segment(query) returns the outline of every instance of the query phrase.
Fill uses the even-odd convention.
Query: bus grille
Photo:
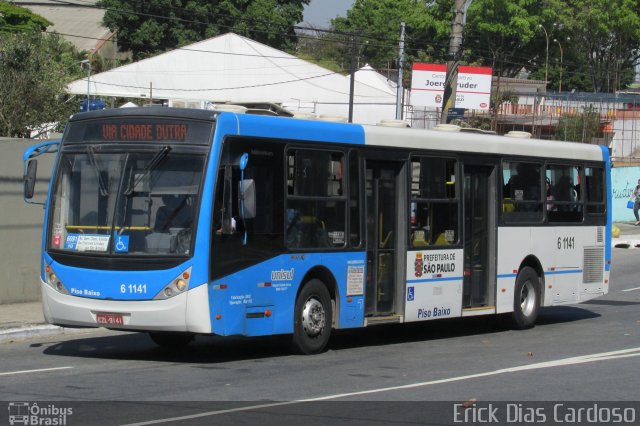
[[[604,241],[604,228],[602,227],[597,227],[597,243],[603,243]]]
[[[603,282],[604,276],[604,248],[600,247],[584,247],[584,257],[583,280],[584,283],[599,283]]]

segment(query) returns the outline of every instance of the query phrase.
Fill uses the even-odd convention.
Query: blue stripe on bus
[[[408,285],[409,284],[413,284],[430,282],[445,281],[449,281],[462,280],[464,276],[461,276],[457,277],[443,277],[439,278],[421,279],[407,280]]]
[[[573,269],[571,270],[547,271],[545,273],[545,275],[557,275],[568,274],[581,273],[584,271],[581,269]],[[518,274],[510,273],[508,274],[498,274],[497,277],[498,279],[509,278],[516,278]]]
[[[517,277],[517,274],[513,274],[513,273],[511,274],[498,274],[497,277],[498,279],[507,278],[513,278]]]
[[[53,165],[49,182],[45,204],[44,225],[42,229],[41,248],[41,253],[46,254],[46,243],[48,234],[47,219],[49,216],[49,210],[51,206],[51,197],[53,189],[53,185],[56,171],[58,166],[58,162],[61,155],[61,150],[59,145],[57,152],[54,157]],[[40,262],[40,274],[42,281],[46,281],[45,262]],[[50,258],[46,260],[46,264],[50,264],[54,260]],[[66,124],[65,127],[66,130]]]
[[[605,270],[610,272],[612,250],[611,246],[612,230],[612,199],[611,176],[611,165],[608,147],[604,145],[600,145],[603,156],[603,160],[605,161],[606,174],[607,214],[607,221],[605,234]]]
[[[565,274],[582,273],[583,271],[582,269],[578,269],[576,270],[566,270],[552,271],[548,271],[544,273],[547,275],[558,275]]]
[[[245,136],[254,136],[258,137],[308,141],[322,140],[323,143],[343,143],[365,145],[365,137],[363,125],[307,120],[300,119],[239,114],[238,119],[238,134]]]

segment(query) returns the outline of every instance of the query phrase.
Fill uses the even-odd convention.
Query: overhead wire
[[[293,29],[304,31],[311,31],[340,36],[357,37],[361,44],[364,40],[369,43],[369,49],[395,49],[400,38],[385,38],[369,35],[294,25]],[[98,6],[94,2],[79,0],[74,1],[52,0],[57,3],[66,5],[100,9],[119,13],[132,14],[144,17],[149,17],[202,25],[210,25],[210,23],[195,20],[138,11],[128,10]],[[267,58],[301,60],[294,56],[275,56],[228,52],[217,52],[184,47],[177,47],[173,50],[189,50],[204,53],[212,53],[243,56],[258,56]],[[219,16],[252,23],[259,22],[271,26],[284,26],[291,28],[287,25],[259,19],[236,17],[220,13],[216,14],[207,13],[205,14],[212,17]],[[531,58],[511,55],[512,60],[504,60],[501,62],[514,66],[525,66],[531,62]],[[405,43],[405,50],[407,54],[417,53],[425,50],[425,47],[416,47],[411,45],[411,38],[409,34]],[[484,51],[487,55],[483,57],[484,64],[490,64],[491,60],[490,51],[476,45],[473,49],[478,52]],[[289,36],[292,34],[273,31],[253,30],[253,32],[280,36]],[[328,37],[323,37],[321,42],[329,42],[346,44],[344,40]],[[68,37],[75,37],[89,39],[101,40],[103,39],[56,32],[58,34]],[[295,33],[296,38],[319,40],[320,38],[299,33]],[[576,71],[567,71],[567,76],[573,74],[589,77],[588,73]],[[431,43],[430,47],[437,49],[446,49],[446,44]],[[172,11],[191,12],[185,8],[172,6],[168,6]],[[233,29],[232,25],[216,25],[221,28]],[[571,62],[565,62],[566,66],[571,66]]]
[[[303,59],[289,54],[284,55],[267,55],[231,52],[225,51],[215,51],[184,46],[178,47],[172,50],[179,50],[190,51],[208,54],[216,54],[238,56],[259,57],[277,59],[285,59],[295,61],[304,61]],[[520,66],[525,67],[527,62],[531,61],[530,57],[515,55],[509,55],[511,59],[502,59],[501,62],[510,66]],[[564,61],[563,64],[567,67],[564,75],[568,78],[572,77],[587,78],[591,78],[591,74],[577,70],[568,70],[573,66],[577,65],[571,61]],[[43,31],[48,34],[55,34],[66,37],[70,37],[100,41],[102,38],[78,35],[76,34],[62,33],[55,31]],[[474,52],[485,52],[484,61],[484,65],[490,65],[491,59],[491,51],[480,46],[474,46]],[[409,53],[423,51],[425,48],[412,47],[409,40],[405,46],[405,51]],[[378,44],[370,44],[369,48],[394,47],[380,43]],[[363,37],[363,39],[370,40],[376,40],[375,38]],[[340,74],[338,71],[333,74]],[[141,86],[140,89],[146,89]],[[328,41],[324,38],[323,41]]]

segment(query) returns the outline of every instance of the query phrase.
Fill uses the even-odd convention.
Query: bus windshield
[[[107,147],[103,145],[77,145],[62,153],[59,162],[59,170],[52,194],[51,223],[48,245],[49,250],[77,253],[82,252],[120,256],[129,254],[174,255],[190,255],[192,250],[192,237],[194,233],[196,209],[205,161],[206,149],[164,145],[146,146],[142,148],[133,146]]]

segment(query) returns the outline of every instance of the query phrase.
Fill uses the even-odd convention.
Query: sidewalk
[[[634,222],[616,222],[613,227],[617,226],[620,231],[620,234],[618,238],[612,238],[612,246],[616,248],[640,248],[640,225],[635,227]]]
[[[28,303],[6,304],[0,306],[0,344],[14,341],[18,341],[34,337],[50,336],[54,335],[79,333],[92,331],[92,329],[83,329],[65,328],[47,324],[44,321],[41,302],[30,302]],[[620,231],[620,237],[612,239],[612,246],[620,248],[633,248],[640,247],[640,226],[635,226],[633,222],[625,222],[621,223],[613,223]]]
[[[42,311],[42,306],[41,302],[30,302],[26,303],[6,304],[0,305],[0,344],[16,341],[19,341],[35,337],[42,337],[59,335],[64,334],[73,334],[90,332],[92,329],[63,328],[45,323]]]

